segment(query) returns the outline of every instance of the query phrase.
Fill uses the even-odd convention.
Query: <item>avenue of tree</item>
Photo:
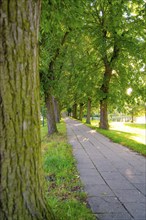
[[[84,110],[87,115],[87,123],[90,123],[90,117],[93,106],[100,109],[100,127],[108,130],[108,112],[114,109],[121,110],[131,109],[133,113],[136,107],[143,108],[145,99],[146,38],[146,0],[103,0],[99,1],[95,0],[62,0],[22,0],[3,0],[0,1],[1,49],[0,96],[0,186],[1,190],[0,201],[0,219],[7,220],[14,220],[18,219],[27,220],[51,220],[55,219],[51,209],[47,206],[43,188],[43,177],[41,159],[40,122],[40,95],[41,97],[41,105],[46,108],[47,112],[48,135],[57,132],[56,122],[59,122],[61,110],[65,108],[72,109],[73,117],[82,120]],[[130,87],[132,91],[129,96],[126,92]],[[39,47],[40,54],[37,52]]]
[[[146,48],[145,38],[146,2],[143,0],[128,1],[130,0],[121,0],[81,1],[66,1],[61,2],[59,1],[43,1],[41,21],[40,40],[40,68],[42,99],[44,99],[47,107],[48,133],[50,134],[57,131],[56,124],[55,115],[61,115],[56,111],[61,111],[61,108],[65,108],[72,109],[72,113],[73,117],[82,120],[84,111],[87,116],[87,123],[90,123],[90,119],[92,107],[100,108],[100,128],[109,129],[108,118],[108,113],[114,109],[130,113],[144,108],[144,100]],[[128,96],[127,89],[132,88],[132,93]]]

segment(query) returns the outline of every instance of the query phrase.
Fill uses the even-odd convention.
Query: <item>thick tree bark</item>
[[[87,109],[87,116],[86,123],[89,124],[90,124],[91,110],[91,100],[92,99],[88,98]]]
[[[45,98],[45,100],[47,111],[47,119],[48,131],[48,135],[50,135],[56,132],[57,132],[56,120],[55,119],[54,107],[53,98],[51,94],[49,93],[48,93]]]
[[[73,108],[73,118],[77,119],[77,103],[74,103]]]
[[[100,100],[100,120],[99,127],[103,129],[109,129],[108,118],[108,110],[107,112],[108,101],[109,85],[112,74],[112,69],[110,68],[110,64],[107,63],[107,60],[105,63],[105,71],[103,81],[103,83],[100,90],[101,90],[102,94],[102,98]]]
[[[46,87],[44,91],[45,93],[45,102],[47,110],[47,119],[48,131],[48,135],[52,134],[58,131],[57,130],[57,129],[55,117],[54,106],[54,102],[52,94],[52,89],[51,85],[48,89],[48,86],[46,86],[47,88]],[[49,65],[49,67],[48,72],[49,70],[48,80],[53,81],[55,79],[54,70],[54,61],[52,60]]]
[[[60,113],[60,108],[58,100],[54,97],[53,96],[53,101],[54,109],[55,119],[56,123],[60,123],[60,118],[61,120]]]
[[[54,217],[44,198],[43,188],[41,154],[40,130],[39,89],[38,58],[38,51],[37,47],[40,9],[40,0],[26,0],[22,1],[16,0],[15,1],[11,0],[7,1],[4,0],[0,2],[0,9],[1,17],[0,24],[1,28],[0,33],[2,42],[1,47],[1,52],[0,91],[0,175],[0,219],[3,220],[53,220]]]
[[[79,116],[79,120],[81,120],[82,122],[83,112],[83,103],[80,103],[80,109]]]
[[[107,104],[107,99],[103,100],[100,100],[100,120],[99,127],[103,129],[109,129],[108,119]]]

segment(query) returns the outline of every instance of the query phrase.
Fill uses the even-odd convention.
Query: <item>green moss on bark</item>
[[[16,0],[17,1],[4,1],[1,3],[2,13],[2,17],[0,24],[2,28],[0,32],[2,43],[2,53],[1,60],[2,62],[0,74],[0,140],[1,146],[0,155],[1,179],[0,186],[2,190],[0,200],[0,218],[6,220],[16,220],[20,219],[25,220],[42,220],[46,219],[54,220],[54,215],[46,203],[43,190],[43,179],[41,158],[40,137],[39,87],[38,62],[38,54],[37,45],[40,7],[40,1],[27,0],[23,1],[21,6],[20,1]]]

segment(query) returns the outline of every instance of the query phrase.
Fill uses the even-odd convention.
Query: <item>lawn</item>
[[[49,204],[52,208],[55,214],[57,220],[95,220],[95,218],[91,212],[91,210],[87,207],[86,196],[83,190],[83,187],[80,180],[79,175],[76,168],[76,162],[73,156],[72,151],[72,147],[67,143],[66,128],[65,124],[62,120],[57,126],[59,131],[57,134],[51,135],[49,138],[47,135],[47,127],[41,127],[42,146],[43,158],[43,165],[45,173],[46,185],[46,196]]]
[[[90,125],[89,126],[95,129],[100,133],[111,139],[114,142],[119,143],[141,154],[145,156],[146,156],[146,124],[127,123],[119,122],[110,122],[110,129],[108,130],[98,129],[99,121],[95,120],[92,120]]]
[[[146,137],[145,124],[128,123],[115,122],[113,122],[109,124],[111,125],[111,130],[117,130],[122,132],[126,132],[130,134],[130,139],[137,141],[139,143],[146,144]]]

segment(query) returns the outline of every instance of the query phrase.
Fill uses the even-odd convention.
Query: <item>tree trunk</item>
[[[132,109],[131,114],[131,123],[134,123],[134,111]]]
[[[72,109],[69,107],[68,106],[67,111],[68,116],[71,116]]]
[[[100,100],[100,120],[99,127],[103,129],[109,129],[108,119],[107,106],[107,99],[103,99],[105,100]]]
[[[86,123],[89,124],[90,124],[91,110],[91,100],[92,99],[88,98],[87,109],[87,116]]]
[[[45,113],[44,106],[42,106],[41,109],[42,121],[43,128],[45,125]]]
[[[0,200],[0,220],[42,220],[46,219],[53,220],[54,216],[52,213],[45,200],[43,189],[44,188],[43,179],[41,157],[40,127],[39,90],[38,57],[38,51],[37,47],[40,9],[40,0],[26,0],[22,1],[16,0],[5,1],[1,1],[1,18],[0,23],[1,29],[0,33],[2,41],[1,48],[1,60],[0,83],[0,143],[1,147],[0,152],[0,187],[1,191]]]
[[[48,94],[46,94],[45,99],[46,106],[47,110],[47,119],[48,131],[48,135],[50,135],[56,132],[57,132],[57,128],[55,119],[54,108],[53,99],[52,95],[48,92]]]
[[[108,118],[108,110],[107,112],[108,101],[109,85],[112,74],[112,69],[111,69],[109,64],[107,63],[105,63],[105,71],[103,81],[103,83],[100,89],[101,93],[102,91],[102,96],[100,100],[100,120],[99,127],[103,129],[109,129]]]
[[[79,116],[79,120],[81,120],[82,122],[83,112],[83,103],[80,103],[80,109]]]
[[[74,103],[73,108],[73,118],[77,119],[77,103]]]
[[[56,123],[60,123],[60,117],[61,119],[60,114],[60,108],[59,103],[55,97],[53,97],[53,101],[54,109],[55,119]]]

